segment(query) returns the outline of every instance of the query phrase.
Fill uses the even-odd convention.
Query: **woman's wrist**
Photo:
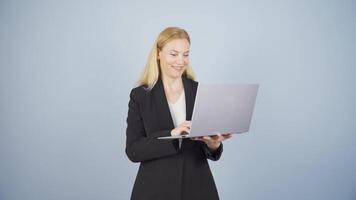
[[[210,150],[213,151],[217,150],[220,146],[221,144],[221,142],[217,142],[219,143],[207,144],[207,145]]]

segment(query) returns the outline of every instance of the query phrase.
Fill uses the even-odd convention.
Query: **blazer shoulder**
[[[188,83],[190,83],[193,87],[197,87],[198,86],[198,82],[194,80],[190,79],[186,77],[184,77]]]
[[[134,94],[139,93],[137,94],[143,93],[147,93],[149,90],[144,86],[136,86],[138,87],[134,87],[131,91],[131,93],[136,93]]]
[[[192,89],[193,89],[194,93],[195,94],[196,94],[198,87],[199,82],[198,84],[198,82],[190,79],[187,80],[190,80]]]
[[[138,99],[138,101],[142,99],[149,91],[146,87],[142,86],[138,86],[134,88],[133,88],[130,93],[130,97],[136,100],[137,101]]]
[[[190,80],[193,86],[197,86],[198,84],[198,82],[194,80],[188,79],[189,80]]]

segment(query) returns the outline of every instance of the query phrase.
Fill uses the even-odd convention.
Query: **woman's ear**
[[[161,52],[158,48],[157,50],[157,60],[159,60],[161,55]]]

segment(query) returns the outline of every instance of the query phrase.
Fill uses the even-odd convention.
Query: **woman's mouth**
[[[176,70],[181,71],[184,67],[185,66],[171,66]]]

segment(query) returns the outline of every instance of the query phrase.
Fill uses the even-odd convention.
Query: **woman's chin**
[[[179,73],[176,73],[174,76],[174,78],[181,78],[183,74],[183,72]]]
[[[176,72],[171,72],[169,75],[169,77],[174,78],[178,78],[182,77],[184,71],[179,71],[181,72],[174,71]]]

